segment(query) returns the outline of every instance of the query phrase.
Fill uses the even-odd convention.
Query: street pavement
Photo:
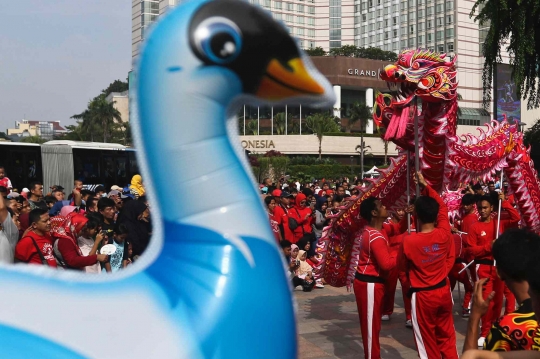
[[[315,289],[311,292],[293,291],[297,302],[297,312],[299,352],[299,359],[364,358],[358,316],[354,294],[347,292],[345,288],[334,288],[327,285],[322,289]],[[415,346],[412,329],[405,328],[405,316],[401,291],[399,284],[396,292],[395,309],[390,321],[382,322],[380,337],[382,359],[402,358],[407,359],[417,359],[418,355]],[[458,352],[461,353],[468,320],[460,317],[461,311],[456,287],[453,294],[454,298],[454,318]],[[463,295],[463,287],[461,287],[461,295]]]

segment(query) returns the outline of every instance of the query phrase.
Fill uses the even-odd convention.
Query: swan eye
[[[200,23],[194,33],[194,42],[200,54],[209,61],[219,65],[228,64],[237,58],[241,51],[242,43],[242,35],[240,29],[231,21],[222,17],[211,17]]]

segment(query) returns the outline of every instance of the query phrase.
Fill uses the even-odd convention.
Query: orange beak
[[[278,100],[303,95],[322,95],[325,89],[316,81],[313,78],[306,69],[304,63],[301,58],[296,58],[289,61],[287,64],[289,68],[284,67],[277,59],[272,59],[266,69],[266,73],[263,77],[256,93],[257,97],[268,100]]]

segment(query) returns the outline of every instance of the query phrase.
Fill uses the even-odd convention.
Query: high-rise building
[[[134,59],[138,56],[140,45],[145,37],[145,32],[152,23],[156,20],[160,13],[160,3],[167,1],[159,0],[132,0],[132,58]]]

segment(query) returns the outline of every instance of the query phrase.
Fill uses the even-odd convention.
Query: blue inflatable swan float
[[[50,357],[55,358],[236,358],[279,359],[296,357],[296,323],[290,286],[281,252],[277,247],[237,135],[236,111],[245,102],[266,104],[301,103],[331,107],[334,101],[331,86],[313,67],[283,26],[273,20],[270,13],[241,1],[226,0],[206,1],[194,0],[177,7],[155,25],[143,49],[138,70],[137,83],[139,121],[134,127],[139,159],[152,204],[155,231],[148,252],[130,269],[108,277],[92,278],[75,273],[59,272],[33,266],[0,267],[0,357],[12,358]]]

